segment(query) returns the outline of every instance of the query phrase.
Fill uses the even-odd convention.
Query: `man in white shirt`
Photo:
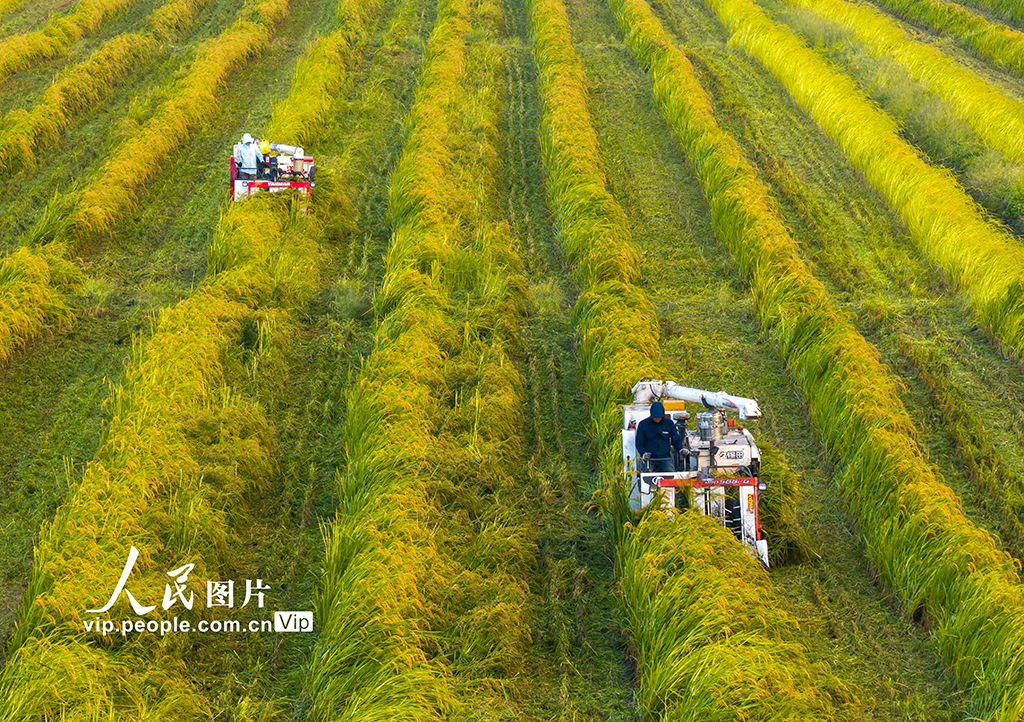
[[[238,169],[238,178],[242,180],[252,180],[256,179],[258,164],[264,162],[264,157],[258,145],[249,133],[245,133],[240,144],[235,146],[235,156]]]

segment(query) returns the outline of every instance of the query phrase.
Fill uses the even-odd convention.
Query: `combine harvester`
[[[717,393],[682,386],[673,381],[664,381],[645,378],[633,386],[634,401],[623,407],[622,445],[625,477],[631,488],[630,499],[632,508],[637,511],[658,499],[662,508],[670,511],[692,509],[716,519],[734,534],[765,567],[769,566],[767,541],[762,539],[758,516],[759,496],[768,486],[757,477],[760,471],[760,452],[750,432],[727,416],[727,412],[736,412],[739,420],[760,418],[761,412],[756,401],[721,392]],[[682,440],[683,450],[677,455],[673,449],[672,465],[677,471],[649,471],[650,462],[668,459],[637,458],[635,441],[637,425],[651,415],[651,404],[661,401],[665,410],[665,422],[674,424]],[[707,410],[697,413],[697,428],[688,431],[686,402],[700,404]]]
[[[306,213],[315,185],[316,168],[313,158],[306,155],[301,147],[275,143],[254,138],[246,133],[241,143],[235,145],[233,153],[230,158],[230,189],[232,201],[244,200],[259,192],[279,192],[293,189],[306,196]],[[254,144],[259,150],[255,175],[242,172],[241,159],[247,144]]]

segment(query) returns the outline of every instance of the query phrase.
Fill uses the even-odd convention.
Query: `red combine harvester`
[[[230,159],[230,190],[232,202],[243,200],[261,192],[277,192],[294,189],[306,196],[308,213],[308,203],[315,185],[316,166],[312,157],[305,154],[302,148],[290,145],[274,143],[254,139],[253,143],[257,144],[264,161],[258,162],[255,175],[241,172],[240,157],[240,150],[243,144],[237,144]]]

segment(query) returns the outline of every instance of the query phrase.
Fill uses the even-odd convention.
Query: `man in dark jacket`
[[[656,402],[651,405],[649,418],[643,420],[637,425],[635,443],[638,458],[642,458],[649,454],[649,458],[641,468],[653,472],[674,472],[675,468],[670,449],[675,448],[677,452],[682,451],[682,439],[673,421],[665,417],[664,405],[660,402]]]

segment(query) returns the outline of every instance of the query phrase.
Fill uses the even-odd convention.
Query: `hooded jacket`
[[[646,453],[650,453],[651,457],[657,459],[670,457],[670,451],[673,447],[678,451],[683,450],[682,441],[674,422],[664,414],[660,423],[655,423],[652,416],[642,420],[637,426],[636,432],[635,445],[638,457],[642,457]]]
[[[236,148],[236,160],[239,167],[240,171],[252,174],[257,173],[257,161],[262,162],[264,159],[259,147],[255,142],[239,144]]]

